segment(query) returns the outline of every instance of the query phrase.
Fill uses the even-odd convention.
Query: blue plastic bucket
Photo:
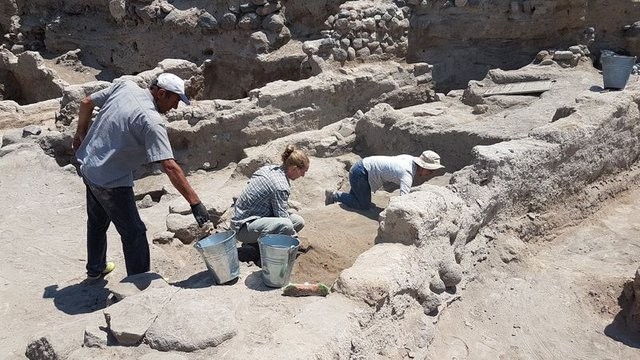
[[[624,89],[634,66],[636,58],[627,56],[615,55],[606,55],[601,57],[601,61],[603,72],[604,89]]]
[[[258,240],[260,250],[263,281],[268,287],[281,287],[288,284],[293,266],[300,244],[298,239],[289,235],[273,234],[267,234],[261,236]]]
[[[217,284],[224,284],[239,277],[240,272],[237,248],[236,245],[236,232],[232,230],[228,231],[212,234],[200,240],[195,245],[195,249],[200,253],[204,260],[208,269],[212,274]]]

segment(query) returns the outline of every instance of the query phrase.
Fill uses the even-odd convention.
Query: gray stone
[[[84,346],[88,347],[103,348],[107,347],[108,339],[108,333],[105,328],[102,328],[96,325],[86,326],[84,333]]]
[[[351,15],[350,11],[346,9],[341,9],[339,13],[338,14],[338,18],[349,18]]]
[[[263,6],[261,6],[256,9],[256,13],[261,16],[266,16],[273,13],[277,11],[282,7],[279,1],[275,2],[270,2]]]
[[[406,264],[415,262],[415,248],[413,248],[396,243],[393,244],[378,244],[359,256],[352,267],[342,271],[334,285],[333,290],[350,298],[359,300],[373,306],[381,302],[408,287],[414,286],[419,287],[415,283],[425,275],[419,273],[425,270],[416,268],[415,273],[406,269]],[[386,259],[383,263],[378,260],[382,258]]]
[[[435,293],[438,294],[442,293],[447,290],[446,289],[446,285],[445,284],[440,277],[434,276],[431,280],[429,286],[430,290]]]
[[[172,232],[166,231],[162,231],[164,232],[157,233],[153,235],[152,239],[152,243],[157,244],[168,244],[173,242],[174,235]]]
[[[237,325],[233,313],[216,299],[209,294],[187,289],[176,293],[155,320],[153,324],[146,333],[145,340],[151,348],[162,351],[184,351],[188,352],[217,346],[237,335]]]
[[[439,275],[442,280],[447,287],[452,287],[456,285],[461,282],[462,276],[462,267],[458,264],[452,261],[442,261],[439,268]]]
[[[437,239],[441,239],[442,243],[447,243],[453,234],[457,233],[459,229],[458,218],[462,216],[467,207],[459,197],[449,189],[438,186],[425,184],[420,188],[429,191],[415,191],[400,197],[392,198],[386,210],[380,218],[384,225],[379,232],[377,242],[384,242],[390,241],[419,246],[433,243]],[[384,107],[380,106],[373,109],[382,111]],[[418,204],[431,204],[427,208]]]
[[[155,205],[155,203],[152,198],[151,195],[147,194],[141,200],[137,202],[137,207],[141,209],[143,209],[151,207]]]
[[[191,8],[192,9],[183,10],[173,9],[162,21],[168,25],[169,25],[189,31],[197,27],[200,15],[199,9]]]
[[[356,58],[356,51],[353,47],[349,47],[347,50],[348,60],[351,61],[355,60]]]
[[[178,289],[174,287],[165,287],[167,288],[153,289],[141,293],[135,296],[131,296],[124,299],[103,310],[106,322],[111,333],[120,345],[130,346],[139,344],[142,339],[149,328]]]
[[[19,130],[12,130],[5,133],[4,134],[2,138],[2,142],[1,146],[3,147],[8,145],[20,143],[25,141],[22,136],[22,132]]]
[[[127,13],[126,12],[126,0],[110,0],[109,3],[109,12],[116,22],[121,22],[125,17]]]
[[[433,314],[437,312],[438,308],[441,304],[441,299],[435,294],[430,292],[423,298],[421,304],[423,308],[424,312],[424,314],[429,315]]]
[[[371,52],[368,47],[364,47],[356,51],[356,56],[360,58],[365,58],[369,56],[370,56]]]
[[[251,3],[244,3],[239,5],[239,9],[241,13],[245,14],[250,13],[255,13],[256,8],[258,7]]]
[[[367,42],[367,47],[372,51],[379,47],[380,43],[377,41],[372,41],[368,43]]]
[[[585,55],[584,54],[584,53],[581,46],[579,45],[570,46],[568,50],[575,54]]]
[[[250,37],[250,42],[257,53],[264,53],[268,52],[270,46],[268,37],[266,33],[262,31],[257,31],[252,33]]]
[[[334,48],[333,50],[333,54],[334,60],[341,62],[347,61],[348,57],[347,51],[341,48]]]
[[[335,21],[333,25],[335,30],[345,33],[349,31],[350,27],[350,21],[346,18],[340,18]]]
[[[28,359],[33,360],[52,360],[65,358],[66,354],[70,352],[73,346],[64,346],[58,347],[56,343],[51,341],[49,337],[42,337],[29,343],[26,348],[25,355]]]
[[[217,19],[212,15],[206,11],[200,15],[198,19],[198,24],[197,22],[198,27],[202,28],[204,33],[209,33],[214,32],[218,30],[219,26]]]
[[[274,32],[279,32],[285,25],[285,20],[283,16],[279,14],[270,14],[266,16],[262,22],[262,27],[266,30]]]
[[[167,230],[174,233],[174,236],[180,240],[183,244],[189,244],[203,237],[205,234],[201,228],[200,228],[192,215],[169,214],[166,218],[166,222]]]
[[[255,13],[248,13],[246,14],[245,14],[239,19],[238,24],[238,28],[245,30],[250,30],[259,28],[261,24],[261,18]]]
[[[316,40],[312,40],[303,42],[302,50],[309,56],[317,54],[325,54],[332,50],[336,43],[333,39],[320,39]]]
[[[37,140],[39,145],[43,150],[46,153],[51,156],[69,156],[74,153],[71,147],[72,141],[72,134],[68,133],[64,133],[57,131],[49,131],[42,134]]]
[[[363,39],[361,38],[355,38],[354,40],[353,38],[351,45],[356,51],[360,49],[364,46],[363,43]]]
[[[487,112],[489,108],[489,106],[485,104],[475,104],[473,110],[472,114],[483,114]]]
[[[39,135],[43,132],[40,126],[32,125],[28,125],[22,129],[22,137],[35,136]]]
[[[362,20],[364,28],[368,31],[371,32],[375,31],[376,25],[375,20],[371,18],[366,18]]]
[[[119,301],[142,292],[147,289],[152,289],[168,287],[170,286],[163,277],[156,273],[147,272],[126,277],[119,282],[115,283],[109,283],[106,288],[113,294],[115,299]]]
[[[68,164],[64,166],[61,168],[65,171],[75,174],[77,174],[77,170],[75,166],[72,164]]]
[[[291,38],[291,33],[288,27],[282,27],[278,33],[273,33],[269,32],[267,35],[269,40],[270,45],[274,48],[279,48],[289,42]],[[274,34],[276,36],[271,37],[270,34]]]
[[[560,60],[572,60],[574,56],[574,53],[570,51],[555,51],[553,55],[553,59],[557,61]]]
[[[230,30],[235,28],[236,23],[237,19],[235,14],[230,12],[228,12],[223,15],[220,21],[220,26],[225,30]]]
[[[105,324],[104,319],[99,312],[82,315],[78,315],[73,319],[69,319],[61,325],[46,329],[42,329],[40,334],[35,335],[31,341],[27,345],[26,350],[24,355],[29,359],[35,360],[64,359],[68,358],[68,355],[83,345],[83,332],[87,327],[102,326]]]

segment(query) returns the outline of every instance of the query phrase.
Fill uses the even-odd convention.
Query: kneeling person
[[[351,189],[348,193],[328,190],[325,191],[325,205],[339,202],[353,209],[364,210],[371,208],[371,193],[376,191],[382,187],[384,182],[393,183],[400,186],[400,196],[408,193],[415,179],[430,176],[433,171],[444,168],[440,163],[440,155],[427,149],[418,157],[404,154],[395,156],[370,156],[358,161],[350,168],[349,179]]]
[[[292,145],[288,145],[281,157],[282,165],[265,165],[253,174],[248,185],[242,192],[236,202],[233,216],[231,220],[231,226],[237,233],[236,237],[241,243],[256,244],[259,237],[265,234],[275,234],[296,235],[304,226],[304,221],[302,217],[288,212],[288,200],[291,190],[289,181],[304,177],[309,167],[309,160],[306,154]]]

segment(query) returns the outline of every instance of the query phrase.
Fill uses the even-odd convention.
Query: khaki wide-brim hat
[[[419,166],[426,169],[431,170],[435,170],[440,169],[445,167],[440,164],[440,156],[435,152],[430,150],[426,150],[418,157],[414,157],[413,161]]]

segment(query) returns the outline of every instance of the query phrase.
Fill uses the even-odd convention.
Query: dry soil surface
[[[640,265],[640,224],[637,219],[640,208],[640,190],[618,196],[603,207],[600,211],[573,228],[567,229],[551,241],[529,244],[520,251],[528,253],[521,260],[505,264],[497,258],[504,249],[498,244],[485,264],[478,264],[479,273],[463,291],[460,300],[453,303],[440,315],[437,335],[429,353],[430,359],[640,359],[640,334],[629,334],[623,327],[618,300],[625,282],[631,280]]]

